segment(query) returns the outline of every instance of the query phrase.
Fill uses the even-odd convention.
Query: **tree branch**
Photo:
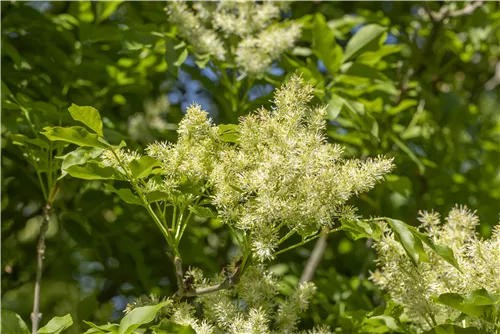
[[[325,251],[327,246],[327,242],[328,234],[323,234],[317,241],[303,271],[303,272],[300,278],[300,282],[308,282],[312,280],[317,267],[321,260]]]
[[[51,214],[52,209],[51,205],[48,201],[44,206],[43,213],[43,219],[40,228],[40,233],[37,248],[37,267],[35,287],[34,293],[33,312],[31,313],[32,327],[32,333],[35,334],[38,330],[39,322],[41,319],[42,315],[39,310],[41,281],[42,275],[43,263],[46,245],[45,246],[46,233],[48,229],[48,225]]]

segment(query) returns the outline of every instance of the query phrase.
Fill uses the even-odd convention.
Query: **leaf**
[[[26,146],[26,143],[28,143],[44,149],[49,149],[49,144],[45,141],[41,139],[37,138],[28,138],[27,136],[20,134],[13,134],[9,137],[12,141],[13,145]]]
[[[327,111],[327,119],[332,121],[336,119],[340,113],[344,104],[344,99],[339,96],[335,94],[334,93],[328,102]]]
[[[411,160],[415,162],[415,163],[419,169],[420,174],[423,175],[425,172],[425,166],[420,160],[412,151],[407,145],[403,143],[400,139],[393,135],[391,135],[391,138],[394,142],[402,151],[406,153]]]
[[[148,202],[152,203],[153,202],[162,201],[170,199],[170,197],[167,193],[159,191],[153,191],[149,193],[146,195]]]
[[[12,311],[4,309],[1,309],[1,323],[0,332],[4,334],[30,334],[30,331],[25,323],[19,315]]]
[[[74,165],[67,168],[66,172],[73,177],[88,180],[125,180],[125,178],[117,171],[113,168],[108,166],[102,167],[97,164],[93,163],[89,163],[83,166]]]
[[[153,333],[158,334],[196,334],[196,331],[193,330],[191,326],[184,326],[176,324],[169,320],[165,319],[163,319],[159,324],[154,326],[150,327],[150,330],[153,330]]]
[[[68,314],[62,317],[55,317],[50,320],[47,324],[47,325],[41,328],[37,331],[37,334],[58,334],[73,324],[73,320],[70,314]]]
[[[358,220],[344,219],[340,219],[343,229],[343,230],[347,231],[350,236],[353,240],[364,238],[371,238],[379,242],[382,231],[379,225],[374,222],[370,222]]]
[[[428,331],[427,331],[422,334],[480,334],[480,330],[474,327],[470,327],[464,328],[459,326],[448,324],[441,324]]]
[[[119,334],[130,334],[141,325],[153,321],[155,317],[157,312],[167,305],[171,304],[170,300],[166,301],[153,306],[146,306],[135,308],[122,319],[120,323],[119,330]]]
[[[150,175],[155,167],[161,166],[161,162],[149,156],[143,156],[139,159],[131,161],[128,166],[131,171],[133,176],[137,178],[144,178]]]
[[[174,63],[175,66],[180,67],[184,62],[187,58],[188,54],[188,52],[187,48],[185,48],[178,57],[177,59]]]
[[[344,64],[341,68],[341,72],[347,75],[366,78],[374,80],[377,79],[385,79],[385,76],[378,70],[370,66],[363,64],[355,62],[350,62]]]
[[[500,315],[499,311],[495,306],[492,300],[492,296],[483,289],[474,291],[465,298],[458,293],[449,293],[441,294],[438,298],[434,298],[434,301],[460,311],[465,314],[469,315],[488,322],[494,323],[496,318]],[[489,300],[489,303],[483,304],[485,300]],[[495,304],[498,303],[498,295],[497,295]],[[477,303],[472,303],[469,301],[477,301]]]
[[[364,51],[373,51],[375,44],[378,49],[379,41],[386,30],[386,28],[375,24],[368,24],[359,29],[356,33],[348,42],[345,49],[344,58],[343,62],[345,62],[358,55]]]
[[[428,261],[428,257],[423,247],[422,241],[411,232],[408,225],[401,221],[389,218],[385,218],[387,222],[397,236],[399,241],[414,264],[417,265],[421,261],[426,262]]]
[[[200,217],[211,218],[217,218],[217,214],[215,211],[208,207],[196,206],[193,206],[189,207],[189,210],[193,212],[196,216]]]
[[[500,294],[496,294],[490,293],[485,289],[483,288],[471,292],[464,300],[463,303],[466,304],[470,304],[478,306],[489,305],[493,305],[500,304]]]
[[[71,115],[74,120],[79,121],[91,129],[100,136],[103,137],[103,124],[99,112],[94,108],[90,106],[79,106],[72,104],[68,109]]]
[[[45,135],[49,140],[56,141],[62,141],[78,145],[79,146],[86,146],[106,149],[110,146],[100,141],[98,136],[95,134],[89,133],[85,128],[76,126],[74,127],[57,127],[45,127],[41,134]]]
[[[107,190],[112,192],[116,194],[125,202],[129,204],[133,204],[143,206],[143,204],[139,197],[133,194],[131,190],[127,188],[117,189],[112,186],[112,185],[108,184],[104,184],[104,185]]]
[[[239,126],[236,124],[221,124],[217,126],[217,132],[221,140],[225,142],[232,143],[238,143],[239,141]]]
[[[88,334],[113,333],[118,333],[119,328],[119,324],[113,324],[107,323],[109,324],[99,326],[94,324],[94,323],[87,321],[84,320],[83,322],[91,327],[91,328],[84,333],[82,334]]]
[[[313,49],[318,58],[322,60],[325,66],[331,74],[337,72],[341,65],[342,64],[343,56],[342,48],[336,43],[335,37],[333,32],[327,24],[323,15],[318,13],[316,14],[312,28],[312,43]]]
[[[98,157],[104,150],[100,148],[88,147],[78,147],[77,149],[65,155],[57,158],[63,159],[61,168],[62,172],[60,179],[67,175],[67,169],[72,166],[85,164],[89,159],[93,159]]]
[[[381,316],[376,316],[368,318],[363,321],[362,327],[362,331],[372,333],[386,333],[390,331],[402,331],[396,319],[392,317],[384,315],[379,315]]]
[[[408,226],[411,232],[423,242],[437,254],[447,262],[452,265],[459,270],[459,266],[457,261],[454,256],[453,250],[447,246],[443,245],[435,244],[430,237],[423,233],[418,231],[414,226]]]
[[[117,8],[123,1],[104,1],[102,2],[98,2],[97,5],[97,22],[100,22],[104,20],[110,16]]]

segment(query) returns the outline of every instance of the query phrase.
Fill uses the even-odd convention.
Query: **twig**
[[[328,234],[323,234],[317,241],[309,258],[304,269],[299,282],[307,282],[311,281],[313,277],[317,267],[322,258],[327,246],[327,242]]]
[[[33,307],[33,311],[30,316],[32,321],[32,333],[35,334],[38,330],[39,322],[42,316],[39,309],[40,305],[40,293],[42,273],[43,267],[43,263],[45,252],[46,245],[45,244],[46,235],[51,214],[52,214],[52,204],[55,198],[59,191],[59,187],[56,183],[50,192],[49,196],[46,200],[46,203],[43,209],[43,219],[40,228],[40,233],[38,242],[37,247],[37,265],[36,280],[35,285]]]
[[[32,333],[35,334],[38,330],[39,322],[41,319],[42,315],[39,310],[40,302],[40,292],[42,273],[44,256],[46,247],[45,243],[46,233],[48,229],[48,225],[52,209],[51,205],[48,201],[44,206],[43,213],[43,219],[40,228],[40,233],[37,248],[37,267],[35,287],[34,293],[33,312],[31,313],[32,327]]]
[[[458,17],[470,15],[478,8],[482,6],[484,3],[484,1],[477,1],[470,4],[469,4],[463,8],[452,12],[449,12],[449,8],[448,6],[444,6],[438,11],[440,12],[434,12],[428,11],[428,13],[433,21],[440,21],[447,17]]]

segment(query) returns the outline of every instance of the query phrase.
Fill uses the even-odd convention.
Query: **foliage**
[[[496,107],[499,101],[500,11],[495,2],[233,2],[197,3],[163,2],[2,2],[2,308],[2,333],[5,319],[15,322],[16,332],[29,331],[21,319],[29,320],[36,276],[36,243],[42,226],[47,226],[40,309],[46,332],[62,331],[73,318],[67,333],[125,332],[149,327],[152,332],[189,332],[213,329],[241,331],[266,318],[271,331],[280,328],[278,314],[299,289],[299,279],[315,241],[328,233],[328,244],[314,277],[316,292],[305,308],[292,309],[290,321],[296,331],[372,333],[383,332],[475,333],[494,329],[499,291],[485,271],[497,268],[498,259],[477,250],[494,243],[500,193],[500,115]],[[379,253],[380,273],[391,271],[403,281],[421,281],[403,292],[425,289],[419,298],[406,298],[379,280],[369,280],[377,255],[370,247],[374,242],[377,249],[386,244],[397,253],[397,261]],[[266,306],[248,307],[253,294],[242,290],[251,273],[272,279]],[[433,229],[416,229],[418,210],[452,211],[447,223]],[[218,317],[215,309],[202,318],[200,309],[209,310],[218,302],[231,304],[231,323]],[[423,323],[418,310],[423,301],[436,311],[436,324]],[[475,227],[458,236],[445,229],[468,219]],[[452,277],[456,288],[441,288],[433,276]],[[237,287],[192,297],[198,289]],[[475,215],[453,207],[459,202],[477,210]],[[286,82],[289,86],[272,99],[273,91]],[[426,219],[438,223],[436,214],[426,214]],[[291,78],[298,72],[305,84]],[[386,176],[391,160],[396,167]],[[128,302],[130,314],[122,317]]]

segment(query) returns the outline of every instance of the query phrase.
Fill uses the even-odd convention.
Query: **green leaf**
[[[125,180],[125,178],[117,171],[113,168],[108,166],[102,167],[97,164],[93,163],[89,163],[83,166],[74,165],[67,168],[66,172],[73,177],[88,180]]]
[[[414,264],[417,265],[421,261],[426,262],[428,261],[428,257],[425,251],[421,240],[413,234],[408,225],[401,221],[389,218],[385,218],[389,226],[390,226],[397,236],[399,241]]]
[[[49,149],[49,144],[45,141],[41,139],[37,138],[28,138],[27,136],[20,134],[13,134],[9,137],[12,141],[13,145],[26,146],[26,143],[28,143],[44,149]]]
[[[89,133],[85,128],[76,126],[74,127],[56,127],[45,127],[41,134],[45,135],[49,140],[56,141],[62,141],[78,145],[79,146],[86,146],[106,149],[110,146],[100,141],[98,136],[95,134]]]
[[[196,216],[200,217],[211,218],[217,218],[217,213],[210,208],[209,207],[195,206],[191,206],[190,208],[189,206],[189,210],[193,212]]]
[[[188,52],[187,48],[185,48],[178,57],[177,59],[174,63],[175,66],[180,67],[184,62],[187,58],[188,54]]]
[[[124,1],[102,1],[104,2],[99,2],[95,5],[97,5],[97,22],[100,22],[104,20],[110,16],[117,8]]]
[[[149,156],[142,156],[140,159],[131,161],[128,166],[131,171],[133,176],[137,178],[144,178],[150,175],[155,167],[161,166],[161,162]]]
[[[386,77],[381,72],[374,68],[370,66],[363,64],[355,62],[349,62],[342,65],[341,70],[342,73],[351,76],[366,78],[374,80],[379,79],[383,80]]]
[[[116,194],[125,202],[129,204],[133,204],[141,206],[143,206],[143,204],[139,197],[133,194],[131,190],[127,188],[117,189],[113,187],[113,186],[109,184],[104,185],[107,190],[112,192]]]
[[[61,165],[62,174],[61,178],[68,174],[66,170],[70,167],[74,165],[81,165],[86,163],[89,159],[93,159],[98,157],[104,150],[100,148],[88,147],[78,147],[77,149],[65,155],[60,157],[55,157],[58,158],[63,159],[62,166]]]
[[[176,324],[169,320],[165,319],[163,319],[159,324],[154,326],[150,327],[150,330],[153,330],[155,334],[196,334],[196,333],[192,328],[191,326],[184,326]]]
[[[62,317],[55,317],[48,322],[47,325],[41,328],[37,331],[37,334],[58,334],[73,324],[73,320],[70,314],[68,314]]]
[[[441,294],[438,298],[434,298],[434,301],[460,311],[465,314],[469,315],[488,322],[494,323],[496,318],[500,315],[500,310],[496,308],[494,304],[498,303],[498,295],[491,295],[483,289],[472,292],[465,298],[459,294],[453,293],[449,293]],[[484,304],[485,300],[489,303]],[[497,302],[494,302],[495,298]],[[475,301],[472,304],[471,301]]]
[[[371,238],[379,242],[382,231],[379,225],[374,222],[358,220],[346,219],[340,219],[343,228],[349,235],[353,240],[364,238]]]
[[[480,330],[474,327],[470,327],[464,328],[459,326],[448,324],[441,324],[428,331],[427,331],[422,334],[480,334]]]
[[[110,333],[117,334],[119,330],[119,325],[117,324],[108,324],[99,326],[94,324],[94,323],[87,321],[84,320],[83,322],[91,327],[91,328],[84,333],[82,334],[93,334]]]
[[[119,330],[119,334],[130,334],[136,329],[143,324],[153,321],[155,317],[157,312],[167,305],[171,304],[170,300],[151,306],[146,306],[135,308],[122,319],[120,323]]]
[[[327,113],[327,119],[332,121],[336,119],[340,113],[344,104],[344,99],[339,96],[335,94],[332,96],[328,102]]]
[[[4,334],[30,334],[30,331],[25,323],[19,315],[12,311],[4,309],[1,309],[1,323],[0,332]]]
[[[167,193],[159,191],[152,191],[146,195],[147,199],[150,203],[160,201],[162,201],[170,199],[170,197]]]
[[[217,126],[217,132],[221,140],[225,142],[232,143],[238,143],[239,141],[239,126],[236,124],[221,124]]]
[[[407,145],[403,143],[400,139],[393,135],[391,135],[391,138],[394,142],[403,152],[407,154],[410,159],[415,162],[415,163],[419,169],[420,174],[423,175],[425,172],[425,166],[420,160]]]
[[[329,71],[331,73],[336,73],[342,64],[343,56],[342,48],[336,43],[335,37],[333,32],[327,24],[323,15],[318,13],[315,17],[314,23],[312,29],[312,43],[313,49],[318,58],[322,60],[325,66]]]
[[[411,232],[423,242],[437,254],[444,259],[444,260],[452,265],[459,270],[459,266],[456,260],[452,249],[445,245],[435,244],[430,237],[423,233],[418,231],[415,227],[411,226],[407,226]]]
[[[103,137],[103,124],[99,112],[94,108],[90,106],[78,106],[74,104],[68,108],[71,115],[74,120],[79,121],[91,129],[100,136]]]
[[[359,29],[356,33],[348,42],[345,49],[344,59],[343,61],[345,62],[351,59],[365,51],[372,51],[379,47],[379,42],[382,36],[385,32],[387,28],[374,24],[368,24]]]
[[[381,316],[376,316],[368,318],[363,321],[362,328],[362,332],[377,333],[386,333],[392,331],[396,331],[401,332],[401,329],[396,319],[392,317],[384,315],[379,315]]]

